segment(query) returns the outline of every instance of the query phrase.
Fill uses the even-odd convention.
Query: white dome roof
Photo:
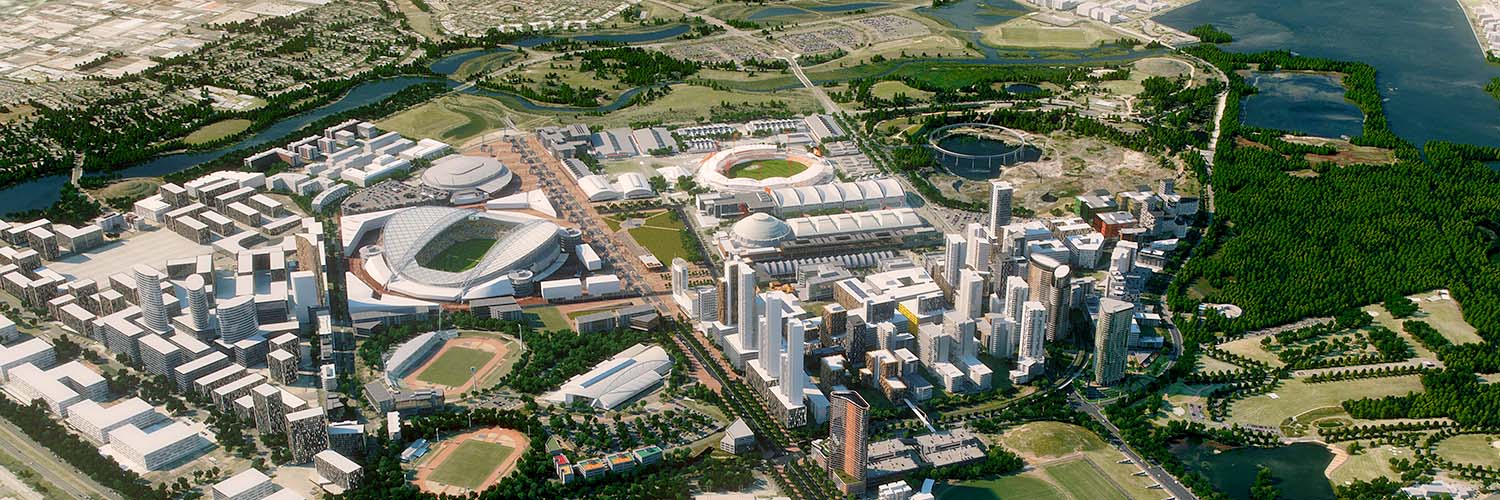
[[[759,246],[772,246],[792,236],[792,228],[783,221],[765,213],[754,213],[735,223],[732,228],[735,238],[748,245]]]

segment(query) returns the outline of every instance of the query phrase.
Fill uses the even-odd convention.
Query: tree
[[[649,178],[648,182],[652,190],[658,193],[663,193],[669,190],[670,185],[664,176],[658,175]]]
[[[1262,466],[1258,466],[1258,471],[1255,480],[1251,487],[1250,496],[1251,500],[1277,500],[1279,497],[1279,491],[1274,485],[1274,479],[1269,468]]]
[[[1419,310],[1418,305],[1408,298],[1401,295],[1393,295],[1384,301],[1383,306],[1396,318],[1405,318],[1415,314]]]

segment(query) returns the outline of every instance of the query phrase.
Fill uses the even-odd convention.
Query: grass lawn
[[[1021,453],[1044,458],[1056,458],[1079,452],[1088,451],[1107,447],[1106,443],[1090,431],[1075,425],[1058,422],[1043,421],[1030,423],[1011,429],[1002,435],[1001,440],[1006,446]]]
[[[777,177],[789,177],[806,170],[808,166],[795,161],[775,159],[764,159],[744,162],[731,166],[726,174],[728,178],[746,178],[760,180]]]
[[[468,94],[458,94],[438,98],[396,114],[375,123],[380,129],[400,132],[404,136],[418,138],[430,138],[454,144],[460,144],[485,132],[504,127],[506,115],[512,117],[519,127],[526,129],[552,122],[507,108],[498,99]]]
[[[460,386],[469,381],[471,375],[470,368],[479,368],[493,358],[494,353],[468,348],[454,347],[444,352],[417,376],[417,380],[454,387]]]
[[[1044,467],[1046,474],[1050,476],[1070,494],[1075,498],[1094,500],[1129,500],[1111,480],[1103,475],[1099,469],[1090,461],[1086,459],[1080,459]]]
[[[900,81],[882,81],[872,86],[871,91],[875,97],[883,99],[890,99],[899,94],[904,94],[909,97],[915,99],[924,100],[931,97],[933,93],[913,88]]]
[[[669,94],[644,105],[631,106],[602,116],[590,118],[590,124],[600,129],[627,126],[633,123],[656,122],[667,124],[695,124],[713,120],[710,110],[724,103],[737,105],[766,103],[773,101],[785,102],[791,111],[802,114],[820,112],[821,108],[814,97],[805,89],[799,88],[758,93],[729,90],[718,90],[706,87],[685,85],[675,85]],[[782,82],[765,84],[771,90],[796,81],[795,77],[786,76]],[[572,113],[558,119],[574,120]],[[737,82],[731,81],[725,85],[733,85]]]
[[[566,314],[566,318],[575,320],[580,317],[593,314],[618,310],[629,306],[632,304],[624,304],[617,307],[609,307],[596,309],[580,310],[572,311]]]
[[[252,125],[251,120],[241,119],[227,119],[208,124],[192,132],[182,140],[186,143],[192,145],[205,143],[224,138],[242,132]]]
[[[629,234],[659,260],[665,264],[671,263],[674,258],[687,258],[688,252],[679,230],[664,229],[652,227],[636,227],[628,230]]]
[[[449,485],[472,489],[478,489],[485,481],[514,450],[510,447],[501,444],[474,440],[467,440],[460,444],[434,472],[429,476],[430,480]]]
[[[605,216],[601,217],[604,222],[609,229],[613,232],[620,231],[622,221],[618,220],[616,216],[610,215],[612,216]]]
[[[668,211],[662,211],[649,217],[644,220],[643,225],[653,227],[667,229],[680,230],[686,226],[679,220],[675,219],[672,212]]]
[[[1410,459],[1414,456],[1410,450],[1388,446],[1363,449],[1359,454],[1350,456],[1349,459],[1329,474],[1330,482],[1336,485],[1343,485],[1354,480],[1370,481],[1378,477],[1385,477],[1396,480],[1400,477],[1391,468],[1389,464],[1389,458],[1405,458]]]
[[[1080,49],[1095,47],[1102,42],[1110,41],[1123,37],[1093,22],[1082,22],[1066,27],[1055,26],[1026,18],[1017,18],[1001,24],[980,28],[984,41],[994,46],[1009,47]]]
[[[464,271],[472,268],[480,262],[486,253],[493,247],[497,240],[484,238],[476,238],[455,243],[442,250],[422,266],[441,271],[454,272]]]
[[[459,81],[466,81],[477,75],[485,75],[503,67],[513,61],[520,58],[519,54],[512,52],[499,52],[476,57],[462,63],[450,77]]]
[[[1495,435],[1487,434],[1462,434],[1445,439],[1438,443],[1437,448],[1438,455],[1460,464],[1470,464],[1491,467],[1500,467],[1500,450],[1493,445],[1497,440]]]
[[[1203,372],[1234,371],[1241,371],[1245,369],[1237,365],[1207,356],[1199,356],[1196,371]]]
[[[1039,500],[1069,500],[1068,496],[1055,486],[1041,479],[1024,475],[1015,475],[992,480],[965,481],[954,485],[939,485],[934,488],[936,498],[940,500],[985,500],[1016,499]]]
[[[534,327],[538,327],[544,331],[567,330],[572,328],[557,308],[549,307],[530,308],[525,310],[524,313]]]
[[[157,193],[159,186],[165,181],[155,177],[141,177],[124,179],[99,189],[90,191],[94,196],[102,198],[124,197],[141,198]]]
[[[1406,394],[1423,391],[1419,375],[1355,380],[1314,384],[1309,384],[1300,379],[1289,379],[1269,394],[1256,395],[1234,402],[1230,408],[1229,423],[1264,425],[1276,428],[1287,418],[1316,408],[1338,406],[1345,400]],[[1270,395],[1275,393],[1278,397],[1273,399]]]
[[[1243,356],[1251,359],[1268,363],[1273,367],[1279,367],[1283,365],[1279,358],[1275,354],[1263,349],[1260,343],[1264,337],[1248,337],[1221,344],[1217,346],[1226,351]]]

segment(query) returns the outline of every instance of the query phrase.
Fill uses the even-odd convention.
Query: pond
[[[1273,72],[1254,72],[1245,80],[1259,89],[1257,93],[1245,98],[1241,119],[1243,123],[1257,127],[1293,131],[1323,137],[1358,136],[1362,130],[1363,114],[1356,106],[1344,98],[1345,89],[1336,76],[1325,74]]]
[[[996,177],[1004,165],[1040,159],[1042,155],[1040,150],[1029,145],[1013,144],[1000,140],[959,133],[950,135],[937,141],[938,146],[950,152],[968,156],[992,156],[1016,152],[1015,157],[1008,157],[1003,161],[997,158],[964,158],[941,154],[937,156],[940,164],[953,174],[970,180],[984,180]]]
[[[1029,94],[1042,92],[1043,89],[1037,85],[1025,83],[1011,83],[1013,84],[1008,84],[1003,87],[1004,91],[1014,94]]]
[[[1202,474],[1208,478],[1216,490],[1223,492],[1236,500],[1250,500],[1249,490],[1261,465],[1269,468],[1276,480],[1275,484],[1284,500],[1331,500],[1335,497],[1331,485],[1323,472],[1334,456],[1324,446],[1311,443],[1301,443],[1273,448],[1240,447],[1219,451],[1223,448],[1195,439],[1173,445],[1171,451],[1189,470]]]

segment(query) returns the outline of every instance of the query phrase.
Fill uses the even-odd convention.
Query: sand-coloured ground
[[[448,341],[420,367],[410,372],[403,378],[402,383],[405,387],[414,389],[425,388],[436,388],[441,389],[450,396],[456,396],[475,387],[478,382],[489,378],[503,363],[511,348],[504,339],[488,336],[461,336]],[[423,377],[430,370],[442,370],[450,367],[434,366],[455,358],[444,359],[444,355],[454,349],[464,349],[487,352],[493,354],[482,366],[478,366],[472,377],[468,377],[466,382],[456,386],[445,385],[424,380],[436,378],[430,375]],[[453,367],[453,369],[468,370],[469,366]]]
[[[497,427],[492,427],[473,431],[446,439],[434,445],[434,449],[417,467],[414,483],[423,491],[434,494],[464,495],[472,491],[481,491],[497,483],[513,470],[529,444],[527,437],[519,431]],[[507,448],[509,453],[492,453]],[[468,446],[464,444],[471,440],[476,442]],[[460,485],[449,483],[468,483]]]

